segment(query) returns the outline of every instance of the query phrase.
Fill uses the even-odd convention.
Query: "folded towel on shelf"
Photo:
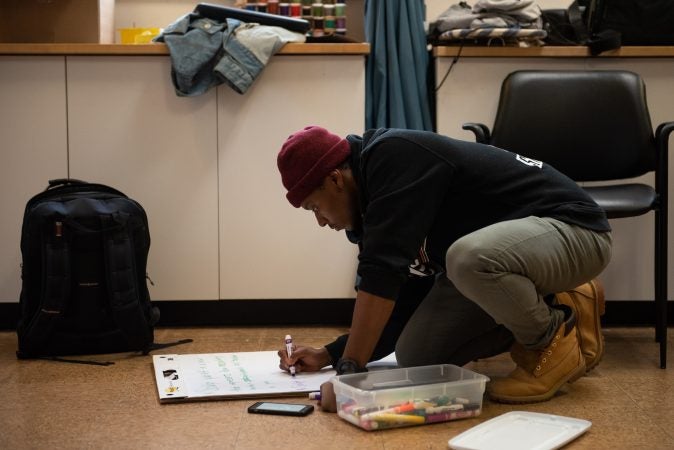
[[[429,34],[437,43],[470,40],[491,43],[495,38],[503,43],[516,43],[520,45],[540,45],[548,33],[543,29],[542,12],[534,0],[478,0],[472,8],[466,1],[451,5],[448,9],[441,13],[435,21],[431,23]]]

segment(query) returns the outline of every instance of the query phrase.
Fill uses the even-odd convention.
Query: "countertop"
[[[161,43],[125,45],[121,44],[69,43],[36,44],[30,43],[0,43],[0,55],[169,55],[167,45]],[[369,43],[287,43],[277,54],[282,55],[367,55],[370,50]]]
[[[166,44],[159,43],[132,45],[115,44],[71,43],[36,44],[30,43],[0,43],[0,55],[169,55]],[[583,46],[504,47],[468,46],[451,45],[433,47],[433,55],[439,57],[453,57],[460,53],[461,57],[535,57],[558,58],[591,57],[588,48]],[[288,43],[276,54],[283,55],[367,55],[370,51],[370,45],[366,43]],[[639,58],[661,58],[674,57],[674,46],[626,46],[618,49],[604,52],[596,57]]]
[[[591,57],[589,50],[586,46],[560,46],[526,47],[504,46],[468,46],[453,45],[449,46],[435,46],[432,53],[438,57],[454,57],[460,52],[460,57],[545,57],[558,58],[581,57]],[[596,57],[602,58],[609,57],[626,58],[645,58],[674,57],[674,46],[625,46],[618,49],[607,51]]]

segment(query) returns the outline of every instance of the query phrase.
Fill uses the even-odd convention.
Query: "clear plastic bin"
[[[365,430],[377,430],[442,422],[481,415],[483,395],[488,377],[454,365],[445,364],[376,371],[338,376],[331,379],[336,394],[338,415],[343,419]]]

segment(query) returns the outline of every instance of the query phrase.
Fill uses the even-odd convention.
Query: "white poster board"
[[[336,374],[330,367],[314,373],[299,373],[294,377],[279,368],[279,358],[276,351],[171,355],[153,355],[153,362],[160,403],[170,402],[210,400],[297,395],[320,390],[320,385]]]

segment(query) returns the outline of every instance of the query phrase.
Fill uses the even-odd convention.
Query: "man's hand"
[[[292,350],[292,354],[289,359],[285,347],[277,352],[280,360],[279,368],[288,372],[290,365],[294,365],[296,373],[307,372],[316,372],[331,364],[331,357],[325,347],[319,348],[308,347],[299,345]]]
[[[332,382],[328,381],[329,382],[324,382],[321,386],[321,399],[319,403],[322,411],[327,412],[336,413],[336,396],[334,392],[334,388]]]

